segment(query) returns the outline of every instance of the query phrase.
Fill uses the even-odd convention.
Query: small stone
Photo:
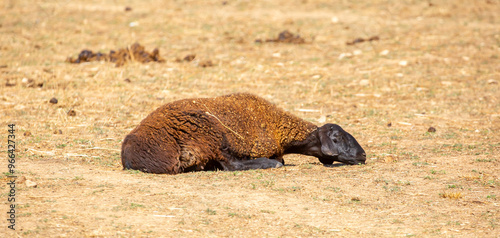
[[[350,53],[341,53],[338,58],[340,60],[344,59],[345,58],[351,58],[353,55]]]
[[[128,83],[131,83],[131,80],[128,78],[127,77],[124,81]]]
[[[7,79],[5,85],[7,87],[12,87],[16,85],[16,84],[15,80],[11,80]]]
[[[364,79],[360,81],[359,84],[361,86],[368,86],[370,83],[370,81],[366,79]]]
[[[27,179],[25,182],[26,186],[29,187],[36,188],[37,186],[37,184],[36,183],[32,181]]]
[[[31,136],[32,135],[30,131],[26,131],[26,133],[25,131],[23,135],[26,137]]]
[[[194,60],[196,56],[195,54],[189,54],[185,56],[183,60],[187,62],[190,62]]]
[[[387,127],[391,127],[392,125],[392,123],[390,121],[387,125]]]
[[[27,78],[23,78],[21,81],[24,86],[27,87],[34,87],[35,85],[35,80]]]
[[[408,62],[403,60],[404,61],[400,61],[399,64],[401,66],[407,66],[408,64]]]
[[[436,132],[436,129],[433,127],[429,127],[428,130],[428,132],[432,133]]]
[[[127,12],[132,11],[132,8],[128,6],[126,7],[125,8],[126,13]]]
[[[49,103],[53,104],[57,104],[58,102],[59,101],[55,98],[51,98],[49,101]]]
[[[362,51],[360,50],[354,50],[352,54],[356,56],[359,55],[363,54],[362,53]]]
[[[70,116],[76,116],[76,111],[75,111],[72,109],[68,111],[67,115]]]
[[[58,129],[60,130],[55,129],[57,130],[54,130],[53,134],[62,134],[62,130]]]
[[[202,60],[204,61],[200,61],[198,65],[199,66],[204,68],[207,67],[212,67],[213,65],[212,61],[210,60]]]

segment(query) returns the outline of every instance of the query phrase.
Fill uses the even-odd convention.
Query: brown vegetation
[[[156,47],[151,53],[145,50],[144,46],[143,46],[138,43],[134,43],[126,48],[122,48],[116,51],[112,50],[108,54],[102,53],[95,53],[90,50],[82,50],[78,56],[78,57],[74,59],[70,57],[67,60],[67,62],[76,64],[77,63],[89,62],[96,61],[107,61],[115,63],[116,67],[123,66],[127,62],[132,61],[141,62],[139,63],[158,62],[162,63],[166,61],[159,55],[159,51]]]
[[[284,43],[299,44],[303,44],[306,42],[305,41],[300,35],[296,35],[287,30],[280,32],[277,37],[278,38],[272,39],[266,39],[265,42]],[[256,39],[255,42],[258,43],[262,43],[262,40],[260,39]]]

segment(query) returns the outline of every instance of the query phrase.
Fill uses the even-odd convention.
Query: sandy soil
[[[9,125],[15,124],[16,161],[14,174],[9,173],[6,152],[0,164],[0,210],[3,215],[0,231],[8,237],[376,237],[500,237],[500,93],[500,1],[315,1],[149,1],[49,1],[5,1],[0,4],[0,149],[8,151]],[[324,166],[315,158],[297,155],[284,156],[287,166],[277,169],[236,172],[201,172],[176,175],[156,175],[121,170],[120,149],[122,140],[143,118],[160,105],[183,98],[216,96],[234,92],[253,92],[298,116],[316,124],[337,123],[356,137],[368,154],[367,164],[360,166]],[[165,62],[128,62],[118,67],[110,62],[67,63],[67,57],[76,57],[83,48],[105,53],[130,46],[137,41],[147,49],[157,48]],[[301,44],[264,41],[277,38],[285,29],[304,40]],[[8,202],[10,175],[17,175],[15,203]],[[13,203],[16,207],[15,231],[8,228],[7,213]]]

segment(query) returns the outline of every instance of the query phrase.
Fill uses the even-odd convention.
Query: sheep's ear
[[[333,133],[329,127],[325,125],[326,126],[321,127],[319,131],[319,137],[321,144],[321,152],[326,155],[331,156],[338,156],[339,153],[337,147],[333,142],[333,140],[329,135]]]

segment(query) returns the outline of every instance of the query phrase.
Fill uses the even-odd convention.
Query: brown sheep
[[[366,156],[364,151],[355,139],[338,125],[332,124],[326,124],[320,127],[299,118],[254,95],[245,93],[240,93],[211,98],[187,99],[173,102],[160,107],[144,119],[123,141],[121,156],[123,169],[133,169],[151,173],[161,173],[174,174],[191,171],[210,170],[241,170],[275,168],[283,166],[283,155],[293,153],[303,154],[317,157],[323,164],[331,164],[336,161],[348,164],[354,164],[365,163]]]

